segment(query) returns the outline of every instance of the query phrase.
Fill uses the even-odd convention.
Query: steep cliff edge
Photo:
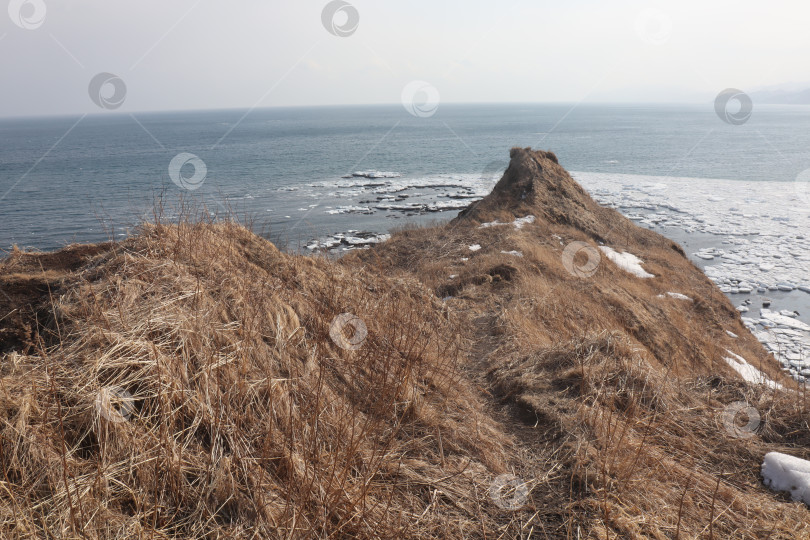
[[[174,537],[397,538],[791,538],[810,536],[810,510],[762,486],[759,467],[766,452],[777,451],[807,459],[810,446],[806,398],[744,327],[732,305],[674,243],[595,203],[549,152],[517,148],[495,190],[445,225],[399,231],[387,242],[336,261],[288,254],[236,224],[144,225],[138,235],[117,244],[70,247],[52,254],[14,252],[0,268],[0,536],[88,538]]]

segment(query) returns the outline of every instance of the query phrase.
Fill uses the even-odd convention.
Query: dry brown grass
[[[274,537],[481,537],[501,526],[481,510],[491,478],[504,470],[505,438],[482,412],[481,403],[457,370],[463,345],[461,336],[431,294],[412,279],[386,279],[362,269],[351,269],[322,260],[284,254],[243,228],[233,224],[147,225],[136,238],[94,252],[81,266],[54,282],[40,314],[51,312],[51,320],[42,321],[27,353],[15,351],[4,356],[0,373],[1,454],[0,534],[3,538]],[[328,335],[332,318],[344,312],[354,313],[366,323],[369,335],[358,350],[340,349]],[[37,267],[42,256],[17,253],[3,264],[4,277]],[[98,401],[105,394],[114,410],[106,416]]]
[[[569,538],[810,538],[807,508],[763,487],[758,473],[765,452],[776,450],[810,458],[806,398],[744,327],[731,304],[670,240],[636,226],[615,212],[596,205],[549,155],[514,149],[512,162],[497,190],[447,226],[404,231],[377,249],[353,256],[368,264],[417,276],[440,296],[453,296],[446,303],[477,335],[477,380],[495,399],[495,415],[520,443],[526,478],[538,477],[535,463],[558,472],[556,478],[543,486],[551,495],[534,490],[531,496],[548,501],[547,509],[558,533]],[[656,279],[638,279],[603,258],[593,277],[579,278],[568,272],[563,263],[563,247],[574,241],[612,246],[639,256]],[[723,360],[727,349],[738,354],[788,388],[780,392],[742,382]],[[724,421],[728,405],[742,401],[755,408],[762,420],[752,437],[736,438]],[[531,214],[538,221],[519,230],[509,226],[480,229],[476,225],[496,219],[505,222]],[[670,291],[689,295],[693,302],[658,296]],[[522,252],[523,258],[502,254],[513,249]],[[734,418],[738,427],[748,420],[743,414]],[[482,250],[470,253],[469,244],[480,243]]]
[[[74,247],[52,254],[15,253],[0,265],[0,311],[10,313],[0,320],[0,536],[11,538],[221,538],[711,538],[810,538],[809,509],[761,486],[759,469],[764,453],[775,450],[810,458],[807,395],[782,375],[775,362],[744,327],[732,305],[672,242],[596,205],[549,154],[515,149],[511,165],[495,192],[448,225],[402,230],[387,243],[336,261],[285,254],[236,223],[147,224],[138,235],[120,244]],[[637,254],[656,277],[642,281],[603,258],[592,277],[575,277],[563,265],[563,248],[572,241],[608,245]],[[357,350],[342,349],[330,335],[331,322],[340,313],[353,313],[366,323],[369,335]],[[722,360],[729,348],[787,387],[783,392],[746,383]],[[489,493],[494,478],[511,472],[525,483],[526,497],[506,509]],[[727,423],[724,412],[737,401],[753,407],[762,419],[754,433],[739,432],[744,416]],[[477,228],[482,221],[509,220],[529,214],[538,217],[532,226]],[[671,291],[690,295],[692,302],[658,296]],[[134,398],[122,402],[112,389],[124,389]],[[500,253],[518,249],[523,257]]]

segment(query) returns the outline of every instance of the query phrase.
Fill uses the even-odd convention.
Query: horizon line
[[[93,113],[81,112],[76,112],[52,114],[38,114],[0,115],[0,121],[7,120],[32,120],[74,118],[84,115],[90,117],[119,117],[137,114],[144,115],[150,115],[180,113],[201,113],[254,111],[308,109],[324,109],[388,107],[402,107],[401,103],[391,102],[389,103],[329,104],[299,105],[280,105],[254,108],[246,107],[225,107],[174,109],[143,109],[131,111],[113,111]],[[505,101],[501,102],[475,101],[468,102],[453,102],[441,103],[440,106],[461,106],[474,105],[491,106],[550,105],[569,106],[575,104],[582,106],[596,105],[603,106],[623,106],[627,107],[638,106],[698,106],[711,105],[711,101],[597,101],[579,102],[575,101]],[[804,107],[810,104],[800,104],[761,103],[757,106],[794,107]]]

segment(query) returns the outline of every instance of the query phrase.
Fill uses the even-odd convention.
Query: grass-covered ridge
[[[445,520],[453,516],[456,537],[480,528],[476,501],[468,496],[478,490],[483,500],[490,477],[503,470],[504,440],[457,369],[463,344],[462,338],[426,289],[413,280],[393,279],[315,259],[281,253],[273,245],[235,224],[147,226],[133,239],[95,251],[77,269],[54,281],[40,313],[52,312],[29,345],[3,356],[0,384],[3,453],[0,534],[4,537],[305,537],[444,536]],[[341,348],[330,336],[331,321],[345,311],[363,319],[369,333],[359,349]],[[5,276],[36,271],[38,256],[18,253],[2,264]]]
[[[70,247],[51,254],[13,252],[0,267],[0,538],[798,538],[810,535],[808,508],[762,486],[759,471],[763,456],[771,450],[808,458],[807,399],[744,327],[732,305],[674,243],[593,202],[549,153],[513,148],[511,165],[492,194],[446,225],[402,230],[380,246],[336,260],[285,253],[237,223],[144,224],[138,234],[120,243]],[[642,279],[604,257],[591,264],[601,245],[634,255],[653,277]],[[738,355],[784,388],[745,382],[724,358]],[[757,423],[735,413],[742,409],[758,414]]]

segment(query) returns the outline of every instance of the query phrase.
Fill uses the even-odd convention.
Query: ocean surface
[[[123,235],[143,218],[150,218],[158,196],[165,200],[164,217],[172,218],[172,206],[183,196],[204,202],[209,211],[220,215],[228,211],[253,219],[255,228],[289,247],[305,246],[315,239],[343,239],[362,232],[379,234],[406,223],[452,218],[458,209],[489,190],[506,166],[510,146],[530,146],[554,151],[570,171],[661,177],[738,180],[757,183],[756,190],[767,193],[772,182],[791,182],[810,165],[810,106],[763,106],[756,109],[747,124],[729,125],[716,116],[712,102],[701,106],[614,106],[582,104],[442,105],[431,118],[414,117],[401,106],[326,107],[141,114],[119,114],[30,119],[0,119],[0,249],[14,245],[46,250],[72,242],[92,242]],[[195,154],[205,165],[205,177],[190,191],[172,181],[168,167],[180,153]],[[343,176],[370,171],[389,173],[377,178]],[[180,173],[189,179],[196,170],[187,164]]]

